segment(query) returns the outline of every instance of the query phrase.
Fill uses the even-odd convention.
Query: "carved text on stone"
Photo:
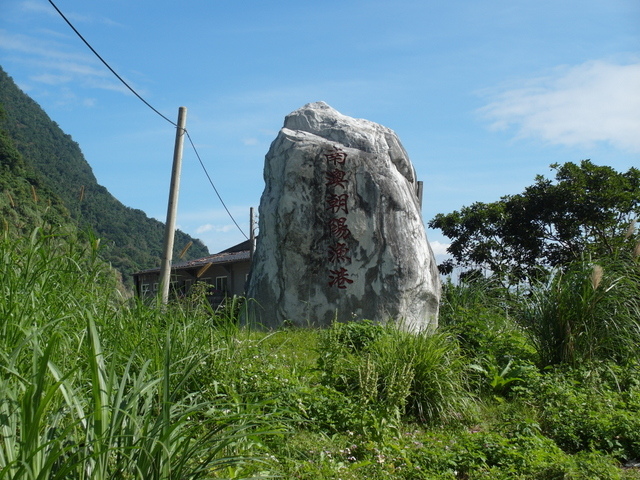
[[[352,236],[347,224],[347,218],[343,216],[334,216],[328,220],[329,231],[333,240],[328,248],[327,257],[329,264],[340,268],[329,267],[329,286],[345,289],[353,282],[345,265],[351,264],[350,250],[347,244],[342,241]],[[326,173],[326,179],[327,193],[325,199],[325,209],[335,215],[342,214],[347,215],[349,211],[349,193],[336,193],[337,188],[346,190],[349,183],[347,172],[343,169],[347,161],[347,153],[335,146],[323,155],[330,169]]]

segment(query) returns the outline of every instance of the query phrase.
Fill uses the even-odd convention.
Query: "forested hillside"
[[[10,202],[12,188],[19,193],[20,199],[41,197],[52,205],[48,215],[63,215],[65,209],[80,229],[91,229],[102,241],[104,258],[122,273],[126,283],[130,278],[130,274],[135,270],[160,266],[164,224],[147,216],[143,211],[126,207],[109,193],[106,188],[98,184],[90,166],[85,159],[77,143],[47,116],[38,104],[18,88],[9,75],[0,68],[0,104],[4,112],[0,121],[0,130],[5,132],[2,141],[2,189],[6,192],[2,201],[3,218],[20,223],[20,217],[27,214],[28,202]],[[204,244],[181,231],[176,231],[175,254],[183,249],[189,242],[194,241],[185,258],[196,258],[208,255],[208,250]],[[11,213],[6,215],[5,210],[8,206]]]
[[[33,169],[28,166],[20,154],[15,148],[12,141],[5,132],[0,130],[0,188],[2,192],[0,196],[0,216],[2,220],[2,228],[23,233],[30,231],[35,225],[42,226],[47,225],[64,226],[71,223],[68,212],[59,198],[48,188],[42,182]],[[0,117],[3,113],[0,109]]]

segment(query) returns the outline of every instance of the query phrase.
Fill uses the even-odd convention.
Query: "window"
[[[144,284],[144,282],[141,286],[141,291],[142,295],[145,295],[149,293],[149,284]]]
[[[189,294],[191,289],[192,281],[189,279],[185,279],[180,282],[180,286],[178,287],[178,291],[180,295],[185,296]]]
[[[216,277],[216,290],[221,293],[225,294],[227,293],[228,283],[228,279],[227,275],[222,277]]]

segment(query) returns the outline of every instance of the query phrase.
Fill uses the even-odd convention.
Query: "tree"
[[[579,165],[569,162],[563,165],[555,164],[550,166],[555,172],[555,182],[538,174],[534,183],[520,194],[503,196],[499,201],[491,203],[478,202],[448,214],[438,214],[429,223],[429,227],[439,229],[452,241],[448,251],[453,258],[440,265],[441,273],[450,273],[456,266],[471,269],[487,269],[510,283],[529,278],[542,266],[552,267],[565,265],[583,255],[594,258],[615,256],[624,251],[632,251],[638,240],[634,221],[640,214],[640,170],[631,167],[626,173],[616,172],[612,167],[595,165],[589,160],[583,160]]]

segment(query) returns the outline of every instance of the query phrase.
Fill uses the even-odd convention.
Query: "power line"
[[[218,198],[222,204],[225,209],[227,213],[234,223],[238,229],[243,235],[247,240],[249,239],[245,233],[240,227],[230,212],[220,195],[204,165],[191,137],[188,131],[185,128],[185,132],[194,151],[208,179]]]
[[[76,34],[94,54],[127,88],[146,105],[165,120],[177,127],[176,123],[168,118],[156,109],[143,98],[120,76],[99,54],[88,42],[51,0],[48,1]]]
[[[69,26],[83,42],[93,53],[116,77],[124,85],[139,99],[148,107],[165,120],[178,129],[178,125],[156,109],[139,94],[112,68],[88,42],[73,25],[54,3],[52,0],[48,1]],[[187,136],[199,162],[213,189],[228,215],[245,238],[248,239],[248,237],[240,227],[230,212],[219,193],[212,180],[195,146],[187,129],[183,129]]]

